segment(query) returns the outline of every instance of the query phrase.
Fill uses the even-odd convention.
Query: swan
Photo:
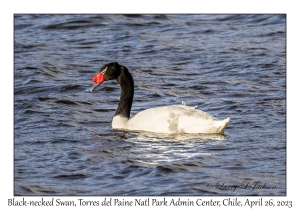
[[[116,62],[112,63],[108,63],[102,66],[97,74],[93,78],[94,85],[90,89],[90,93],[98,86],[105,81],[110,80],[117,80],[121,87],[121,95],[118,107],[112,121],[112,128],[120,130],[143,131],[147,132],[171,134],[174,133],[187,133],[194,134],[198,133],[209,134],[223,134],[225,129],[229,122],[230,118],[220,121],[214,117],[207,113],[196,109],[196,107],[191,107],[184,104],[178,105],[173,105],[147,109],[138,113],[130,119],[130,113],[132,105],[134,92],[134,82],[132,77],[128,70],[125,66],[120,65]]]

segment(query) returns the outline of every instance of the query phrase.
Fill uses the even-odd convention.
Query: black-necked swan
[[[220,121],[209,114],[195,108],[184,105],[173,105],[147,109],[136,114],[134,117],[130,118],[130,113],[133,100],[134,90],[134,82],[132,77],[128,70],[125,66],[120,65],[116,62],[105,64],[93,78],[94,85],[90,89],[91,92],[104,81],[111,80],[117,80],[121,87],[121,94],[118,107],[112,121],[112,128],[114,129],[151,132],[158,133],[189,133],[198,134],[202,133],[205,134],[223,134],[225,129],[229,122],[230,118]]]

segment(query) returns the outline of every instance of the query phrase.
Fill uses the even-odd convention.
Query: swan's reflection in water
[[[178,133],[170,134],[154,133],[146,132],[141,132],[136,135],[138,135],[140,139],[144,138],[148,140],[152,139],[150,140],[159,140],[163,139],[167,141],[169,140],[171,141],[175,140],[182,141],[187,140],[185,141],[192,140],[225,140],[229,137],[223,134],[182,134]]]

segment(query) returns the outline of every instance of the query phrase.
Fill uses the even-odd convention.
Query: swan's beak
[[[90,89],[90,93],[91,92],[98,86],[102,83],[104,82],[104,76],[102,72],[100,73],[98,73],[98,74],[94,76],[93,80],[94,84]]]
[[[90,88],[90,92],[91,92],[98,86],[100,85],[96,83],[94,83],[94,85]]]
[[[93,81],[95,84],[90,88],[90,92],[91,92],[98,86],[102,83],[103,83],[105,79],[104,76],[105,73],[108,67],[107,66],[104,70],[97,74],[93,77]]]

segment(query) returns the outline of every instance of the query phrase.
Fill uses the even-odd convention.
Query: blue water
[[[132,15],[29,15],[15,14],[14,19],[14,195],[157,195],[198,195],[286,195],[286,15]],[[181,134],[165,136],[132,132],[116,131],[111,129],[111,121],[118,104],[121,89],[116,81],[105,82],[92,93],[88,92],[93,78],[103,64],[116,61],[128,68],[135,80],[135,92],[132,115],[151,107],[185,103],[207,112],[220,119],[231,118],[231,122],[223,135],[197,135],[193,136]]]

